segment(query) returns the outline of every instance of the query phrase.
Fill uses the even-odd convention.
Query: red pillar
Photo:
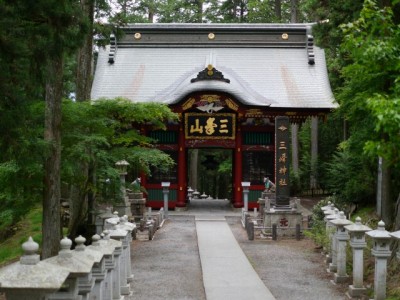
[[[243,207],[242,190],[241,184],[242,180],[242,134],[241,129],[242,128],[238,127],[236,137],[235,157],[234,170],[234,182],[233,201],[233,205],[235,208],[239,208]]]
[[[179,129],[178,153],[178,179],[177,196],[177,200],[176,207],[186,207],[186,190],[187,174],[186,157],[185,140],[183,126],[182,124]]]

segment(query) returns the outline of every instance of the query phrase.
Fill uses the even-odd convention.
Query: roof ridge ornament
[[[307,40],[306,44],[308,59],[308,64],[310,65],[314,65],[315,63],[314,45],[314,40],[313,35],[309,34],[308,36],[307,34]]]
[[[115,56],[117,51],[117,41],[115,35],[116,34],[110,34],[110,47],[108,63],[111,64],[113,64],[115,60]]]
[[[225,76],[219,71],[211,64],[209,64],[205,69],[199,72],[196,78],[192,78],[190,82],[192,83],[205,80],[217,80],[222,81],[228,83],[230,83],[230,80],[223,77]]]

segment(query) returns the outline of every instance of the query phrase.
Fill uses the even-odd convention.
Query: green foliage
[[[35,242],[41,244],[41,235],[42,209],[39,207],[35,207],[29,211],[21,221],[11,227],[12,233],[13,233],[12,237],[0,243],[0,265],[8,262],[20,256],[23,252],[21,247],[23,243],[27,241],[31,235]]]
[[[329,192],[329,181],[331,176],[329,172],[329,165],[328,163],[336,149],[337,145],[341,140],[342,131],[341,130],[341,122],[336,115],[331,115],[326,121],[319,120],[318,125],[318,156],[317,161],[311,161],[311,120],[309,119],[301,125],[299,132],[299,171],[296,175],[291,172],[292,192],[295,193],[299,193],[304,190],[308,190],[310,186],[310,177],[312,176],[316,177],[319,188]]]
[[[331,86],[334,91],[343,85],[343,81],[341,77],[341,69],[345,64],[344,57],[341,55],[340,48],[344,35],[339,26],[345,23],[351,22],[357,18],[363,5],[363,0],[326,1],[310,0],[305,0],[302,5],[302,9],[307,17],[306,19],[317,22],[324,21],[313,26],[313,34],[318,45],[325,49],[328,65],[329,74]]]
[[[344,203],[352,202],[355,203],[362,203],[369,202],[374,193],[375,187],[375,183],[374,178],[371,174],[371,170],[367,168],[368,164],[365,163],[360,156],[355,157],[350,153],[349,148],[345,146],[348,143],[344,142],[341,144],[343,145],[342,149],[338,151],[334,154],[331,162],[327,164],[328,169],[327,169],[329,176],[327,180],[327,186],[329,190],[335,194],[339,202]]]
[[[399,47],[399,27],[393,23],[394,16],[390,7],[380,7],[373,1],[367,0],[364,4],[361,11],[357,9],[359,2],[343,2],[343,9],[334,9],[329,24],[335,25],[338,21],[348,23],[341,26],[342,32],[334,32],[327,23],[316,27],[317,36],[320,31],[327,30],[325,36],[330,38],[324,43],[328,46],[332,41],[342,42],[340,46],[329,47],[335,52],[335,57],[338,77],[332,81],[340,107],[335,118],[344,118],[348,125],[349,139],[339,147],[329,163],[323,163],[327,176],[324,180],[340,201],[366,203],[374,201],[375,197],[375,179],[378,155],[382,156],[395,166],[398,159],[397,145],[399,128],[395,120],[398,113],[397,94],[397,87]],[[346,16],[342,15],[343,10],[347,10],[353,6],[354,12]],[[319,41],[324,44],[323,38]]]
[[[107,196],[103,199],[110,199],[108,192],[114,195],[119,193],[119,174],[115,167],[116,162],[123,159],[129,162],[128,179],[134,179],[142,173],[149,174],[151,166],[155,166],[162,171],[166,171],[174,165],[173,160],[168,155],[161,151],[151,147],[152,140],[142,135],[137,129],[138,125],[150,122],[157,129],[164,129],[168,120],[176,120],[177,116],[171,112],[167,106],[156,103],[133,103],[127,100],[118,98],[100,100],[93,103],[83,102],[64,101],[63,109],[62,138],[63,147],[62,158],[62,179],[64,183],[80,187],[84,192],[102,192],[104,197],[107,190]],[[87,184],[87,175],[82,173],[81,164],[86,164],[92,169],[97,180],[97,185]]]
[[[370,140],[366,142],[364,149],[366,153],[372,156],[380,156],[385,158],[389,164],[397,168],[400,167],[400,150],[398,146],[400,145],[400,98],[392,98],[390,99],[388,95],[381,95],[377,94],[373,97],[369,98],[367,103],[372,112],[372,115],[375,121],[375,126],[374,130],[379,133],[382,138],[378,140]]]
[[[326,231],[326,226],[324,220],[324,215],[321,207],[328,205],[328,201],[332,201],[331,197],[318,202],[313,208],[311,217],[310,221],[311,229],[307,231],[303,231],[305,235],[313,240],[316,244],[325,248],[329,250],[330,244],[329,238]]]
[[[232,151],[225,149],[199,149],[199,164],[198,166],[199,180],[197,188],[200,192],[204,192],[208,195],[222,199],[231,197],[232,189]]]

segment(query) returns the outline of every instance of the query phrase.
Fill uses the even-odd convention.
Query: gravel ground
[[[201,300],[206,299],[203,283],[197,240],[194,216],[174,216],[174,218],[166,221],[163,227],[157,231],[152,241],[133,241],[132,246],[132,261],[134,278],[133,283],[133,294],[129,299],[145,299],[149,300],[168,299],[192,299]]]
[[[129,299],[205,299],[200,259],[197,244],[194,216],[172,216],[170,220],[157,232],[153,241],[133,241],[132,256],[134,279],[133,284],[134,295]],[[332,277],[326,271],[321,253],[315,249],[315,245],[308,238],[298,241],[291,239],[282,239],[277,241],[257,239],[253,241],[249,241],[245,232],[241,225],[239,217],[227,217],[227,221],[239,244],[258,274],[277,300],[337,300],[344,299],[345,285],[333,285],[330,281]]]
[[[232,217],[226,217],[232,231],[243,251],[264,283],[275,297],[278,300],[334,300],[347,299],[345,296],[347,285],[334,285],[330,282],[332,275],[327,273],[320,250],[316,250],[313,242],[305,238],[299,241],[292,239],[278,239],[277,241],[256,239],[253,241],[249,241],[239,219]]]

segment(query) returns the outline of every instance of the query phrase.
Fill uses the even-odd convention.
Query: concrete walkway
[[[239,245],[226,221],[225,216],[234,216],[239,217],[241,212],[232,210],[229,200],[202,200],[192,200],[187,211],[180,212],[172,211],[170,216],[179,215],[191,215],[195,216],[199,252],[202,270],[204,286],[207,300],[217,300],[226,299],[233,300],[254,299],[273,300],[275,298],[259,277],[242,250]]]
[[[275,299],[271,293],[261,280],[248,260],[238,244],[224,217],[219,217],[203,215],[201,216],[196,216],[196,227],[198,239],[198,244],[203,275],[204,286],[207,300],[217,300],[226,299],[235,300],[250,299],[259,300],[257,299],[271,300]]]

